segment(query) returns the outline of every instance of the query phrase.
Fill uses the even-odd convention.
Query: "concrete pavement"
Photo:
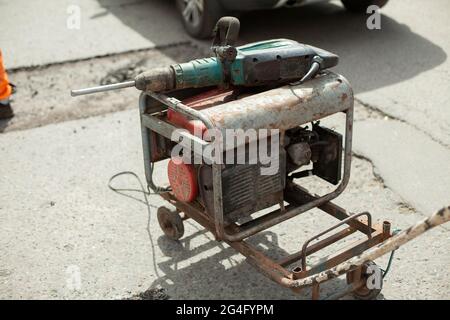
[[[371,160],[386,184],[395,190],[399,190],[399,194],[404,197],[405,201],[424,213],[433,212],[447,205],[449,200],[450,172],[450,154],[449,150],[436,142],[431,140],[421,132],[404,123],[390,120],[368,120],[355,123],[355,132],[359,133],[355,136],[355,152]],[[414,143],[405,143],[404,137],[408,137]],[[398,172],[406,172],[399,176]]]
[[[243,16],[241,41],[253,41],[267,38],[286,37],[333,51],[341,57],[337,70],[349,79],[361,101],[391,116],[405,121],[428,134],[434,139],[447,146],[450,142],[448,119],[450,119],[448,86],[450,67],[447,57],[450,50],[448,35],[450,31],[447,21],[449,17],[450,3],[445,0],[439,0],[428,2],[411,0],[407,1],[391,1],[382,9],[381,30],[367,30],[366,25],[366,16],[350,14],[343,10],[339,2],[328,3],[296,9],[285,9],[277,11],[253,12]]]
[[[11,31],[0,36],[0,43],[9,69],[51,64],[38,68],[25,68],[11,73],[11,79],[20,87],[15,99],[16,119],[0,122],[0,198],[1,243],[0,248],[0,296],[4,298],[125,298],[144,292],[147,288],[162,287],[171,298],[298,298],[258,274],[231,249],[211,241],[211,236],[201,232],[194,223],[187,223],[186,238],[178,244],[163,238],[154,215],[150,215],[150,235],[147,230],[148,214],[144,203],[112,193],[106,186],[109,177],[122,170],[133,170],[143,178],[136,103],[138,94],[133,89],[86,98],[73,99],[68,96],[68,90],[132,76],[139,70],[205,55],[208,51],[208,43],[190,40],[182,30],[171,1],[76,1],[82,10],[81,30],[67,30],[67,6],[74,1],[28,1],[0,2],[0,23]],[[242,17],[242,43],[275,37],[287,37],[328,49],[341,55],[339,71],[352,82],[357,96],[354,150],[359,157],[354,159],[351,184],[338,202],[354,212],[370,210],[377,219],[389,219],[402,229],[437,208],[450,203],[450,135],[448,123],[450,116],[448,87],[450,66],[447,56],[450,49],[448,20],[449,4],[444,0],[430,2],[412,1],[391,1],[383,11],[381,31],[365,30],[365,18],[344,12],[338,2],[295,9],[248,13]],[[385,298],[450,298],[449,280],[446,271],[450,262],[448,247],[450,235],[447,227],[438,228],[400,250],[383,291]],[[284,225],[271,229],[255,239],[277,256],[296,249],[301,241],[331,222],[322,220],[316,211],[295,220],[298,224]],[[67,282],[78,269],[81,275],[81,290],[71,290]],[[116,181],[125,187],[138,187],[133,178],[123,177]],[[224,278],[220,283],[210,276],[214,270]],[[162,201],[150,196],[151,205],[157,207]],[[342,284],[338,283],[324,288],[325,293]],[[132,192],[132,196],[142,201],[142,193]],[[158,179],[165,180],[164,171],[158,171]]]
[[[167,21],[177,21],[177,15],[172,1],[158,0],[147,1],[121,0],[45,0],[31,1],[21,0],[12,2],[1,0],[0,5],[0,23],[7,28],[8,32],[1,32],[0,41],[8,68],[16,68],[58,63],[65,61],[76,60],[142,49],[152,48],[186,41],[189,39],[179,23],[172,23],[168,26]],[[79,13],[79,28],[75,27],[73,21]]]

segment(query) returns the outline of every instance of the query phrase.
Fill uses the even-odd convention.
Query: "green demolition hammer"
[[[133,80],[120,83],[70,91],[71,95],[75,96],[130,87],[135,87],[141,91],[163,92],[180,89],[230,85],[247,87],[286,83],[297,81],[303,82],[314,77],[319,71],[333,67],[338,64],[338,56],[334,54],[318,48],[286,39],[277,39],[258,42],[245,45],[236,48],[234,45],[239,34],[240,24],[239,20],[233,17],[223,17],[218,22],[215,29],[215,35],[212,48],[215,56],[193,60],[188,62],[150,70],[140,74]]]

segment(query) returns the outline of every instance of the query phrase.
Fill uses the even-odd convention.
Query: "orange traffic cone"
[[[10,97],[12,93],[12,87],[8,80],[7,74],[3,64],[3,57],[0,49],[0,119],[10,118],[14,115],[10,103]]]

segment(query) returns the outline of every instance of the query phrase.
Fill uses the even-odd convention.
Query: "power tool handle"
[[[214,29],[214,34],[213,47],[228,46],[234,46],[238,38],[240,29],[240,21],[234,17],[229,16],[227,17],[223,17],[219,19]]]

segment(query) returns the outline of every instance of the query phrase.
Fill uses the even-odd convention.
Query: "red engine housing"
[[[168,166],[168,178],[174,194],[178,200],[186,202],[191,202],[197,198],[198,192],[197,171],[194,165],[183,163],[182,158],[177,157],[170,160]],[[184,100],[183,103],[194,109],[201,110],[224,102],[228,100],[233,100],[237,98],[237,92],[234,88],[226,89],[222,89],[213,89],[203,93],[194,96]],[[192,134],[199,134],[203,135],[207,129],[201,121],[189,119],[182,114],[171,109],[167,110],[167,120],[178,127],[186,129]]]
[[[195,165],[183,163],[182,158],[174,158],[169,161],[168,168],[168,178],[174,194],[178,200],[186,202],[191,202],[197,197],[198,193],[198,187],[196,170],[194,166]]]

